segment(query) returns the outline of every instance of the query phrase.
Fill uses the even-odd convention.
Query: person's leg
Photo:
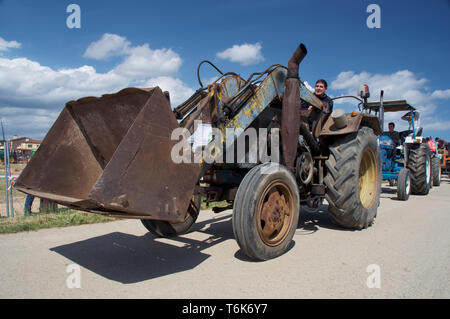
[[[34,199],[34,196],[32,195],[27,195],[25,203],[24,212],[25,215],[30,215],[31,213],[32,204]]]

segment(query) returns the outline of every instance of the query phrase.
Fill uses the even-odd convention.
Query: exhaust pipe
[[[292,171],[294,170],[294,165],[296,157],[300,126],[301,117],[300,116],[300,110],[301,104],[299,88],[300,83],[299,74],[299,65],[306,55],[307,54],[307,50],[304,44],[300,44],[289,60],[287,76],[285,83],[285,90],[282,105],[282,121],[281,125],[282,143],[282,152],[284,160],[284,164]]]
[[[294,78],[299,79],[299,65],[307,54],[307,50],[304,44],[303,43],[298,46],[298,47],[294,53],[291,57],[288,62],[288,71],[287,78]]]

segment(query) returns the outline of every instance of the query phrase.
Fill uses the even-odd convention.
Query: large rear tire
[[[326,162],[327,174],[324,180],[327,190],[325,197],[329,204],[329,209],[333,222],[345,228],[363,229],[369,227],[373,222],[376,216],[380,200],[381,186],[381,160],[380,151],[374,131],[367,127],[362,127],[358,132],[352,133],[344,136],[335,141],[329,148],[330,152],[330,157]]]
[[[431,161],[430,154],[429,146],[426,144],[412,144],[408,149],[408,168],[411,173],[411,188],[412,194],[421,195],[427,195],[431,187],[432,179]]]
[[[244,253],[251,258],[259,260],[267,260],[281,255],[288,249],[297,227],[300,207],[300,202],[297,183],[292,173],[285,167],[281,165],[276,168],[271,167],[272,163],[266,163],[255,167],[246,174],[239,187],[234,202],[232,222],[234,235],[239,246]]]
[[[188,212],[184,221],[179,223],[171,223],[166,221],[152,220],[142,219],[141,221],[144,226],[153,234],[159,237],[172,237],[184,234],[188,232],[194,224],[198,216],[201,206],[201,196],[195,195],[192,199],[188,208]]]
[[[433,186],[440,186],[441,178],[441,174],[440,159],[437,157],[433,157],[432,160],[432,169],[433,183],[432,181]]]

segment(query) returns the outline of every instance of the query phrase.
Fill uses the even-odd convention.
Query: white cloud
[[[174,76],[183,62],[177,53],[169,49],[161,49],[151,50],[147,44],[133,47],[126,38],[112,34],[104,34],[100,40],[90,44],[84,55],[95,58],[104,58],[115,55],[123,55],[124,59],[122,63],[105,73],[98,73],[94,67],[87,65],[76,68],[69,68],[56,70],[25,58],[10,59],[6,58],[0,58],[0,105],[35,107],[59,107],[68,101],[86,96],[98,96],[108,93],[112,93],[129,86],[135,86],[151,79],[158,78],[163,80],[163,85],[169,84],[169,76]],[[167,87],[180,90],[181,94],[170,92],[174,96],[182,96],[188,88],[180,80],[172,79],[172,84]],[[159,84],[153,80],[154,85]]]
[[[153,78],[146,81],[144,84],[145,87],[152,87],[159,86],[163,91],[167,91],[170,93],[170,97],[171,103],[173,107],[177,106],[189,98],[195,91],[184,83],[179,79],[174,78],[166,76],[161,77]]]
[[[14,135],[18,135],[42,139],[45,135],[47,131],[55,121],[59,114],[59,110],[37,109],[33,109],[21,107],[0,107],[0,114],[2,114],[5,133],[8,138]]]
[[[120,75],[131,78],[136,77],[151,77],[176,74],[182,63],[180,56],[175,52],[170,49],[163,49],[151,50],[147,43],[146,45],[135,47],[129,50],[130,55],[126,57],[125,61],[114,69],[114,72]]]
[[[436,90],[432,93],[431,97],[437,99],[450,99],[450,89],[446,89],[448,90]]]
[[[246,66],[258,63],[264,61],[264,58],[261,52],[262,46],[259,42],[255,44],[248,44],[246,43],[242,45],[233,45],[233,47],[227,49],[221,52],[217,53],[217,57],[235,62],[239,63],[244,66]]]
[[[8,126],[9,133],[38,138],[43,137],[54,121],[66,102],[88,96],[100,96],[104,94],[116,92],[126,87],[150,87],[159,86],[164,90],[170,91],[172,106],[176,106],[190,96],[194,91],[179,79],[175,77],[182,61],[177,53],[169,49],[161,49],[151,50],[147,44],[133,47],[125,38],[106,34],[95,45],[91,44],[85,54],[91,57],[100,58],[105,58],[115,55],[123,55],[123,61],[119,65],[104,73],[100,73],[92,66],[86,65],[75,68],[54,69],[23,57],[12,59],[0,57],[0,111]],[[113,45],[105,46],[105,39],[111,39],[116,40]]]
[[[37,62],[22,58],[12,59],[0,58],[0,103],[17,106],[42,107],[59,107],[69,100],[82,97],[88,95],[98,95],[111,92],[122,88],[128,84],[129,80],[121,77],[113,72],[103,73],[97,73],[93,67],[89,66],[83,66],[79,68],[69,69],[54,70],[49,67],[41,65]]]
[[[347,93],[355,95],[358,89],[361,84],[368,84],[370,89],[372,98],[378,98],[381,90],[384,90],[385,96],[399,97],[410,94],[417,95],[424,86],[428,80],[424,78],[418,78],[413,72],[406,70],[402,70],[391,74],[373,74],[366,72],[361,72],[360,74],[356,74],[352,71],[341,72],[338,76],[336,80],[332,81],[330,88],[334,90],[345,90]]]
[[[178,54],[172,50],[164,48],[152,50],[147,43],[140,46],[132,46],[130,42],[124,37],[118,35],[105,33],[100,40],[91,43],[83,55],[85,57],[99,60],[106,59],[113,56],[124,56],[124,61],[111,71],[120,76],[125,77],[130,79],[146,77],[155,77],[169,75],[173,75],[177,73],[183,61]]]
[[[390,74],[373,74],[366,72],[362,72],[358,74],[352,71],[341,72],[331,84],[330,89],[336,92],[340,95],[356,95],[358,89],[361,84],[368,84],[371,94],[370,101],[378,101],[380,97],[380,91],[384,89],[384,100],[406,100],[420,111],[421,115],[420,125],[425,129],[436,130],[444,130],[448,129],[448,121],[444,121],[435,116],[438,106],[435,102],[436,99],[443,99],[450,98],[450,90],[439,90],[432,92],[427,88],[428,79],[418,76],[414,73],[408,70],[403,70]],[[407,129],[407,122],[399,120],[402,114],[396,113],[385,113],[385,124],[389,121],[395,121],[399,130]],[[348,100],[340,99],[342,100],[335,100],[335,104],[339,104],[348,103]]]
[[[7,41],[0,37],[0,51],[6,51],[11,48],[20,48],[21,46],[21,44],[19,42],[15,41]]]
[[[130,42],[124,37],[117,35],[113,34],[105,33],[100,40],[91,43],[84,53],[83,57],[99,60],[106,59],[113,56],[121,56],[127,53],[130,46]]]

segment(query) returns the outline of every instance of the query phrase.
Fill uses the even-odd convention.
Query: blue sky
[[[303,41],[309,51],[300,68],[300,78],[312,85],[318,78],[325,78],[329,84],[328,94],[332,96],[355,94],[360,84],[367,83],[371,87],[372,99],[378,99],[380,89],[385,89],[385,99],[406,99],[422,111],[421,125],[426,136],[437,136],[450,140],[450,36],[450,0],[414,1],[349,1],[265,1],[170,1],[98,1],[64,0],[42,1],[0,0],[0,116],[4,122],[9,138],[13,135],[43,138],[67,101],[87,96],[111,93],[128,86],[146,87],[158,85],[170,91],[174,104],[181,102],[197,89],[196,67],[201,60],[209,59],[224,71],[233,71],[246,78],[252,73],[262,71],[274,63],[285,64],[298,44]],[[66,24],[68,4],[78,4],[81,10],[81,29],[69,29]],[[370,14],[366,10],[370,4],[378,4],[381,10],[381,29],[369,29],[365,23]],[[217,74],[206,66],[201,72],[205,83]],[[355,105],[343,103],[335,105],[350,112]],[[387,119],[395,119],[400,129],[405,127],[400,119],[401,113]]]

